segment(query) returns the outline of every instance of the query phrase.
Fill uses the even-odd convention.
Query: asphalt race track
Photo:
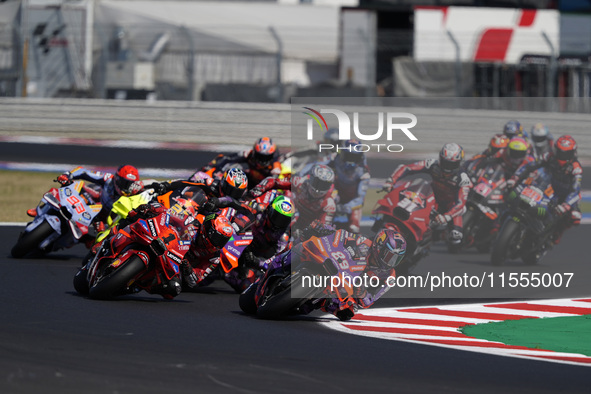
[[[86,250],[81,246],[42,258],[17,260],[8,256],[21,227],[0,227],[0,297],[3,318],[0,327],[0,393],[296,393],[308,392],[337,393],[365,392],[460,393],[467,392],[490,393],[589,393],[589,368],[584,367],[495,356],[436,347],[347,335],[321,327],[316,321],[331,318],[319,314],[287,321],[265,321],[243,315],[238,306],[238,296],[224,282],[218,281],[197,293],[184,293],[171,302],[143,293],[113,301],[93,301],[77,295],[72,286],[72,279]],[[581,226],[568,232],[560,245],[543,260],[542,267],[565,266],[583,258],[585,241],[591,237],[590,226]],[[442,245],[435,245],[433,253],[419,265],[425,269],[442,263],[457,268],[471,264],[488,265],[487,256],[469,252],[456,256],[444,253]],[[428,305],[459,301],[424,299],[382,299],[375,306]],[[93,157],[86,151],[84,164],[122,162],[116,153],[102,148],[103,158]],[[43,156],[38,153],[33,156],[19,156],[20,161],[43,161]],[[185,164],[175,164],[173,155],[168,158],[171,168],[194,168]],[[210,158],[214,153],[191,152],[199,159]],[[46,146],[44,152],[50,152],[54,147]]]

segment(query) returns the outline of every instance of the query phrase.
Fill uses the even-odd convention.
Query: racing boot
[[[31,209],[30,209],[26,211],[26,214],[31,217],[33,218],[37,216],[37,212],[35,208]]]

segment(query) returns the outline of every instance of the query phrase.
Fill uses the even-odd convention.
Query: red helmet
[[[562,167],[573,162],[576,158],[577,152],[577,144],[575,140],[569,135],[566,135],[559,137],[555,144],[555,154],[556,160],[560,167]]]
[[[248,187],[248,180],[247,176],[244,171],[238,168],[231,168],[230,170],[226,171],[220,183],[220,191],[223,196],[229,196],[238,199],[242,198]]]
[[[118,195],[123,196],[131,196],[139,193],[143,188],[143,184],[140,179],[138,170],[134,166],[128,165],[121,165],[117,170],[114,176],[114,186],[116,191]]]
[[[269,137],[262,137],[256,141],[253,147],[251,160],[255,166],[263,168],[269,166],[273,161],[277,152],[277,147]]]
[[[232,236],[233,232],[233,228],[230,222],[225,216],[212,214],[205,218],[203,224],[203,235],[214,247],[222,248]]]
[[[491,156],[496,156],[499,152],[507,147],[509,143],[510,139],[504,134],[498,134],[494,136],[493,136],[489,143],[488,151]]]

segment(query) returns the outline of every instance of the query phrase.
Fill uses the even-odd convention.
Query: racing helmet
[[[278,151],[276,146],[273,142],[271,138],[267,137],[262,137],[257,140],[254,145],[249,160],[251,164],[258,168],[263,168],[267,167],[271,165]]]
[[[220,182],[219,191],[222,196],[229,196],[235,199],[239,199],[242,198],[248,187],[248,179],[246,173],[242,169],[234,167],[230,169],[225,172]]]
[[[371,259],[378,269],[386,269],[388,270],[396,267],[402,260],[404,258],[407,245],[403,236],[398,232],[392,229],[383,228],[377,233],[372,244],[370,252]]]
[[[333,152],[336,151],[337,145],[338,147],[340,143],[339,136],[339,130],[336,128],[330,128],[324,133],[323,138],[323,143],[332,145],[334,147],[330,150]]]
[[[494,157],[500,154],[502,150],[506,148],[511,140],[504,134],[498,134],[493,136],[489,143],[488,152],[490,156]]]
[[[337,158],[338,156],[341,162],[345,164],[346,168],[354,168],[360,165],[363,165],[365,161],[365,155],[361,148],[361,141],[351,139],[344,142],[338,150]]]
[[[503,130],[503,134],[504,134],[510,138],[510,139],[516,136],[522,136],[523,134],[523,128],[519,121],[513,120],[511,120],[505,124]]]
[[[462,164],[464,159],[464,151],[462,147],[456,143],[446,143],[442,148],[439,154],[439,164],[443,172],[444,176],[447,176],[455,174],[458,171]]]
[[[266,221],[265,225],[277,230],[286,230],[290,225],[294,212],[295,211],[291,200],[289,197],[281,195],[275,198],[271,204],[267,207],[265,217],[266,215]]]
[[[543,148],[547,143],[550,136],[549,130],[546,126],[541,123],[538,123],[532,127],[531,132],[531,139],[534,146],[538,149]]]
[[[206,217],[203,222],[203,229],[202,233],[204,238],[214,247],[221,248],[225,245],[232,236],[233,232],[233,228],[227,217],[221,215],[211,214]]]
[[[114,188],[118,195],[128,197],[139,193],[143,188],[143,183],[140,179],[139,174],[137,168],[131,165],[121,165],[117,170],[114,176]]]
[[[529,149],[529,145],[525,138],[517,136],[512,138],[509,143],[505,153],[507,162],[515,166],[520,164],[525,158]]]
[[[569,135],[563,135],[556,140],[555,147],[555,156],[557,164],[561,167],[564,167],[571,163],[576,159],[577,155],[577,144],[573,137]]]
[[[304,185],[306,194],[312,199],[315,200],[325,197],[330,191],[332,189],[335,177],[334,171],[329,166],[318,164],[311,169],[309,176]]]

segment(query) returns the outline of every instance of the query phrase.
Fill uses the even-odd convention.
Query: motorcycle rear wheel
[[[515,242],[520,229],[520,224],[510,219],[502,227],[496,240],[493,245],[491,256],[491,265],[500,266],[504,264],[508,257],[510,248]],[[517,242],[521,242],[518,239]]]
[[[109,273],[98,278],[94,284],[93,283],[89,290],[89,297],[95,299],[110,299],[124,294],[128,283],[136,276],[143,271],[146,267],[142,260],[138,256],[134,255],[119,266]],[[102,270],[104,270],[108,267],[103,267]]]
[[[24,233],[20,236],[17,242],[11,251],[11,255],[15,258],[21,258],[28,254],[28,253],[39,249],[39,245],[50,235],[55,231],[48,222],[45,221],[30,232]]]

